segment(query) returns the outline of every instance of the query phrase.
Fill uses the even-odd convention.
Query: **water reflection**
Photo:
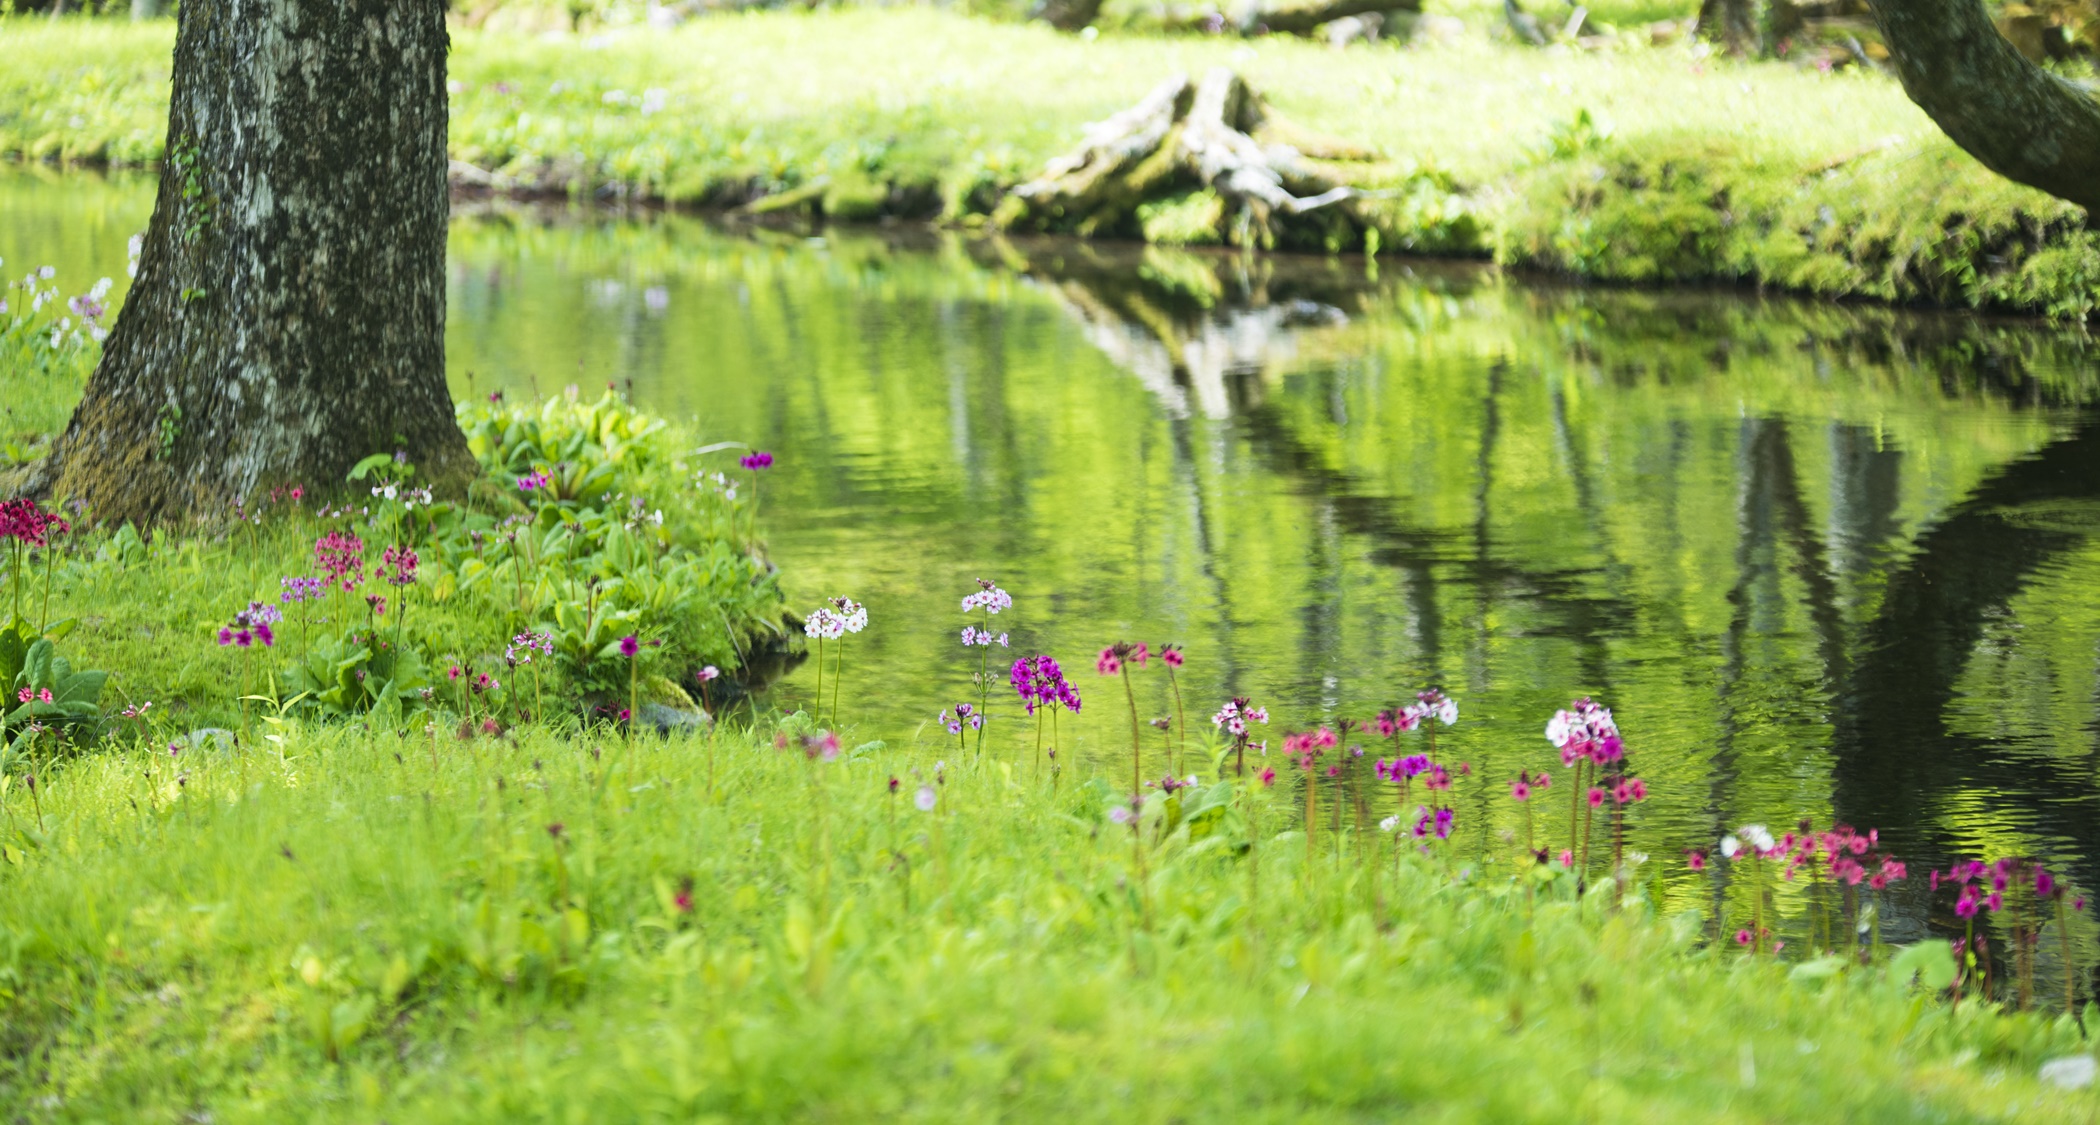
[[[1461,798],[1465,853],[1506,858],[1521,823],[1499,794],[1510,775],[1555,761],[1539,730],[1550,710],[1582,692],[1612,703],[1655,796],[1642,810],[1632,844],[1674,904],[1715,894],[1675,860],[1744,821],[1880,826],[1908,857],[2024,853],[2080,863],[2086,885],[2100,885],[2092,785],[2100,703],[2100,426],[2085,412],[2099,390],[2082,336],[2029,325],[1713,293],[1597,291],[1515,282],[1485,269],[1202,254],[901,232],[722,231],[688,219],[611,222],[498,208],[453,226],[448,357],[459,393],[618,383],[649,407],[690,419],[700,440],[748,439],[778,451],[765,517],[798,607],[844,592],[869,604],[875,623],[849,653],[849,719],[888,741],[936,753],[932,713],[976,693],[956,602],[980,574],[1014,591],[1011,656],[1049,650],[1073,666],[1111,639],[1177,640],[1192,654],[1181,680],[1192,716],[1237,693],[1268,703],[1284,725],[1367,715],[1429,683],[1444,685],[1466,708],[1450,743],[1480,779]],[[1099,688],[1066,738],[1067,759],[1119,760],[1129,723]],[[31,221],[35,193],[16,193],[0,222],[0,249]],[[1922,883],[1903,887],[1891,937],[1925,918]],[[998,737],[1018,746],[1033,730],[994,694]],[[1171,712],[1163,683],[1145,682],[1144,717]],[[810,689],[805,671],[775,692],[790,707]],[[1542,808],[1544,837],[1559,840],[1566,815]]]

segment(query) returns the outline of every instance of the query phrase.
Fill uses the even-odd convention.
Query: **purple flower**
[[[774,460],[773,456],[770,452],[762,451],[755,451],[740,458],[739,464],[744,470],[756,472],[767,469],[773,466]]]
[[[622,638],[619,643],[619,650],[622,656],[630,658],[637,656],[640,645],[637,637],[631,635]]]
[[[1448,838],[1451,832],[1455,818],[1455,812],[1449,808],[1439,808],[1435,814],[1435,835],[1440,840]]]
[[[217,638],[218,644],[223,647],[233,643],[233,630],[229,627],[223,627],[218,631]]]
[[[2037,868],[2035,875],[2035,890],[2038,897],[2043,898],[2053,897],[2057,889],[2055,879],[2045,869]]]

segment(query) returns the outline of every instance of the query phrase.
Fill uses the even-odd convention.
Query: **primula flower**
[[[864,606],[848,597],[841,596],[830,599],[835,614],[839,619],[845,633],[856,634],[864,629],[868,623],[868,613]]]
[[[706,665],[695,673],[696,680],[703,684],[717,679],[721,674],[719,669],[712,665]]]
[[[1272,786],[1277,776],[1276,771],[1272,768],[1264,768],[1258,778],[1264,786]]]
[[[1447,726],[1455,724],[1458,714],[1458,708],[1455,701],[1446,697],[1438,689],[1430,689],[1417,694],[1417,706],[1422,717],[1433,716]]]
[[[1521,801],[1528,801],[1533,793],[1526,775],[1520,775],[1520,778],[1513,783],[1511,789],[1511,795],[1514,800]]]
[[[1448,838],[1452,830],[1455,819],[1455,812],[1449,808],[1439,808],[1435,814],[1435,835],[1440,840]]]
[[[385,576],[390,584],[397,586],[413,585],[417,580],[418,556],[412,548],[391,546],[384,551],[382,568],[379,573]]]
[[[1561,865],[1565,868],[1572,869],[1574,862],[1574,857],[1572,849],[1563,849],[1558,858]]]
[[[1605,791],[1600,788],[1593,787],[1588,790],[1587,801],[1590,807],[1594,809],[1602,806],[1606,796]]]
[[[738,463],[743,469],[754,472],[769,469],[774,463],[773,455],[769,452],[763,451],[755,451],[740,458]]]
[[[1735,935],[1735,939],[1740,946],[1750,946],[1753,936],[1750,930],[1746,929],[1739,929]]]
[[[2053,897],[2057,889],[2056,881],[2050,873],[2043,869],[2037,867],[2035,875],[2035,891],[2037,896],[2041,898],[2048,898]]]
[[[841,638],[846,632],[844,619],[827,607],[819,607],[814,609],[806,616],[804,626],[805,634],[809,639],[829,641]]]
[[[1171,644],[1161,644],[1161,658],[1169,667],[1177,669],[1183,666],[1184,662],[1183,652],[1178,646]]]
[[[931,812],[935,807],[937,800],[936,790],[931,785],[922,785],[917,791],[914,798],[914,804],[921,812]]]
[[[965,596],[961,601],[961,608],[967,612],[981,609],[990,614],[996,615],[1013,604],[1011,596],[990,581],[982,578],[975,580],[980,588],[978,592]]]
[[[1096,662],[1097,672],[1102,675],[1117,675],[1121,669],[1121,661],[1113,647],[1101,650]]]
[[[1707,856],[1703,851],[1696,849],[1688,849],[1686,853],[1688,868],[1694,872],[1703,871],[1707,865]]]

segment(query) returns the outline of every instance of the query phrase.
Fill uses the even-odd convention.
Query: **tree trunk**
[[[454,484],[473,470],[444,379],[443,353],[448,39],[442,0],[184,0],[179,9],[166,154],[136,282],[74,416],[27,489],[90,502],[98,519],[150,521],[221,510],[232,501],[282,483],[340,489],[349,466],[370,453],[402,450],[433,483]]]
[[[2083,90],[2029,62],[1996,28],[1980,0],[1869,0],[1906,93],[1958,145],[1996,173],[2077,204],[2093,214],[2100,205],[2100,104]]]

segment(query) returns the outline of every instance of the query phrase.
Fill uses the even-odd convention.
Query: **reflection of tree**
[[[2086,777],[2068,779],[2038,775],[2030,764],[1999,754],[1979,740],[1951,734],[1943,720],[1960,676],[1988,625],[2052,559],[2086,541],[2088,531],[2035,517],[2039,514],[2100,499],[2100,421],[2088,421],[2062,440],[2003,468],[1919,537],[1909,561],[1888,580],[1881,610],[1869,626],[1839,710],[1839,806],[1860,823],[1919,824],[1927,832],[1946,832],[1928,817],[1956,789],[1981,784],[2018,801],[2025,827],[2072,842],[2088,860],[2100,853],[2100,804]],[[1945,849],[1961,842],[1943,837],[1927,841]]]
[[[2087,855],[2100,851],[2091,798],[2053,804],[2048,779],[2010,775],[1978,746],[1949,735],[1942,717],[1988,616],[2007,603],[2047,559],[2083,540],[2083,533],[2022,520],[2019,507],[2087,499],[2100,492],[2100,423],[1997,473],[1919,539],[1907,566],[1884,580],[1901,542],[1902,455],[1878,428],[1832,421],[1815,427],[1820,442],[1801,448],[1802,425],[1777,412],[1754,412],[1737,428],[1735,560],[1715,669],[1711,820],[1717,827],[1758,801],[1739,791],[1745,738],[1800,767],[1833,746],[1840,817],[1897,830],[1923,823],[1950,788],[1983,778],[2080,842]],[[1425,524],[1402,515],[1423,506],[1350,468],[1315,429],[1340,423],[1332,365],[1315,365],[1320,417],[1298,414],[1274,391],[1349,320],[1374,307],[1389,316],[1394,289],[1327,265],[1117,248],[999,247],[1006,264],[1056,291],[1099,349],[1139,377],[1171,417],[1228,418],[1266,471],[1306,500],[1316,526],[1368,542],[1370,559],[1395,571],[1401,599],[1421,631],[1414,648],[1423,669],[1443,676],[1451,590],[1461,593],[1484,643],[1498,601],[1520,602],[1539,617],[1526,631],[1573,642],[1583,678],[1602,690],[1615,673],[1607,640],[1670,624],[1632,625],[1634,606],[1623,591],[1641,562],[1621,562],[1583,431],[1555,385],[1544,406],[1590,560],[1528,557],[1524,544],[1496,542],[1494,451],[1505,425],[1497,395],[1508,364],[1486,360],[1477,454],[1468,452],[1475,512],[1468,528]],[[1665,384],[1725,366],[1734,378],[1754,378],[1749,365],[1729,362],[1787,347],[1824,378],[1838,370],[1898,402],[1946,399],[2063,404],[2086,394],[2068,375],[2080,345],[1988,324],[1857,310],[1535,290],[1521,296],[1538,307],[1519,332],[1553,324],[1558,338],[1531,340],[1545,365],[1575,363],[1620,382],[1648,377]],[[1333,543],[1323,537],[1312,549],[1316,591],[1305,635],[1332,634]],[[1668,520],[1674,520],[1688,431],[1671,420],[1676,445],[1660,450]],[[1474,274],[1437,279],[1446,292],[1471,292]],[[1326,667],[1335,654],[1315,647],[1299,654],[1309,668]],[[1688,632],[1677,638],[1691,652],[1702,640]],[[1810,486],[1815,472],[1827,475],[1827,492]],[[1203,569],[1224,590],[1218,567]]]

